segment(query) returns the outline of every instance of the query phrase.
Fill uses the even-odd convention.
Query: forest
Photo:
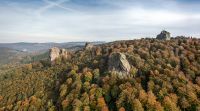
[[[89,49],[81,49],[77,51],[71,51],[67,58],[60,57],[56,59],[54,65],[47,59],[25,64],[15,65],[5,65],[0,67],[0,111],[200,111],[200,39],[181,37],[177,37],[170,40],[144,39],[118,41],[96,45]],[[126,57],[130,65],[130,70],[129,75],[132,75],[124,78],[119,78],[116,73],[114,73],[108,70],[108,59],[115,52],[123,53]]]

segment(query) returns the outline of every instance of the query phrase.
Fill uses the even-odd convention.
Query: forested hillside
[[[23,59],[23,55],[24,57],[26,53],[22,52],[18,50],[13,49],[4,47],[0,47],[0,65],[10,63],[15,63],[21,60],[22,57]]]
[[[43,60],[29,64],[24,64],[16,66],[9,65],[0,68],[0,110],[5,111],[15,111],[19,110],[28,111],[90,111],[159,111],[200,111],[200,39],[179,37],[169,40],[146,39],[123,41],[118,41],[94,46],[76,51],[69,52],[67,58],[57,58],[53,64],[48,60]],[[113,53],[119,53],[124,55],[130,65],[130,71],[122,78],[118,76],[118,73],[109,70],[109,60]]]

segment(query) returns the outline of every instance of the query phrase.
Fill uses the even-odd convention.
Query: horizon
[[[155,37],[139,37],[141,38],[127,39],[117,39],[109,41],[72,41],[64,42],[66,41],[58,42],[50,42],[52,41],[46,42],[27,42],[23,41],[19,42],[0,42],[0,44],[15,44],[20,43],[35,44],[39,44],[52,43],[57,44],[72,43],[80,43],[78,42],[83,43],[88,43],[86,42],[91,43],[99,42],[106,43],[113,42],[127,40],[132,40],[147,39],[158,39]],[[179,35],[175,37],[170,36],[172,37],[170,38],[182,37],[182,36],[186,38],[191,37],[194,39],[200,39],[200,37],[187,36],[181,35]]]
[[[172,33],[172,37],[174,37],[182,35],[186,36],[190,36],[198,38],[200,37],[199,28],[200,30],[200,1],[196,0],[189,0],[191,1],[183,0],[140,0],[142,1],[134,0],[84,0],[86,1],[78,0],[33,0],[35,1],[27,0],[8,0],[4,1],[0,1],[0,13],[1,11],[0,20],[0,43],[17,43],[21,42],[40,43],[47,43],[51,42],[58,43],[82,41],[92,42],[93,41],[104,41],[109,42],[119,40],[127,40],[138,39],[146,37],[154,38],[158,34],[164,29]]]
[[[78,42],[83,43],[85,43],[90,42],[88,43],[101,42],[110,42],[108,41],[76,41],[62,42],[27,42],[21,41],[23,42],[12,42],[8,43],[10,42],[7,42],[3,43],[5,42],[0,42],[0,44],[11,44],[24,43],[37,44],[41,44],[45,43],[43,44],[48,43],[53,43],[57,44],[68,43],[80,43]],[[111,40],[111,42],[112,42],[112,41]]]

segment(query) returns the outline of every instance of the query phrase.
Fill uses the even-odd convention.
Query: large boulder
[[[109,57],[108,66],[108,70],[112,72],[117,72],[120,77],[127,76],[129,74],[131,67],[127,59],[126,60],[126,55],[122,53],[114,53]]]
[[[171,36],[170,38],[170,32],[168,32],[164,30],[158,35],[157,34],[157,39],[164,40],[170,40]]]
[[[50,56],[49,54],[50,60],[52,62],[56,60],[56,59],[60,57],[64,57],[67,58],[67,51],[64,49],[60,49],[56,47],[52,47],[54,48],[51,48],[49,52],[50,52]]]

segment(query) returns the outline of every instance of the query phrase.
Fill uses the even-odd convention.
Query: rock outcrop
[[[65,58],[69,57],[68,56],[68,52],[64,49],[59,50],[61,51],[60,53],[60,57],[61,56]]]
[[[108,66],[108,70],[112,72],[117,72],[118,76],[121,77],[127,76],[129,74],[131,67],[127,59],[126,60],[126,55],[125,55],[122,53],[114,53],[109,57]]]
[[[93,44],[87,42],[85,45],[85,50],[88,50],[93,48]]]
[[[157,34],[157,39],[164,40],[170,40],[170,32],[168,32],[164,30],[158,35]]]
[[[63,57],[67,58],[67,51],[64,49],[60,49],[56,47],[52,47],[54,48],[51,48],[49,52],[50,52],[50,56],[49,54],[50,60],[51,62],[55,61],[56,58]]]

